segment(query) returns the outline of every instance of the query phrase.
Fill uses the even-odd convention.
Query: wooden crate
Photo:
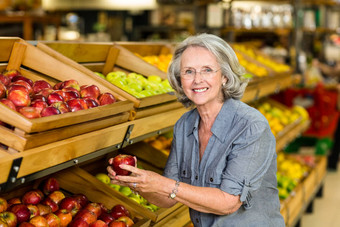
[[[323,180],[327,172],[327,157],[325,156],[321,156],[317,157],[316,174],[316,179],[317,177],[316,184],[317,185],[319,185]]]
[[[136,222],[133,226],[141,227],[145,227],[150,226],[151,220],[140,215],[138,211],[134,209],[134,205],[127,201],[126,202],[112,196],[105,194],[96,183],[85,178],[81,175],[77,174],[78,167],[73,167],[68,169],[58,172],[48,176],[49,177],[55,177],[58,181],[60,185],[61,190],[68,196],[74,194],[82,193],[88,197],[89,201],[100,203],[103,203],[106,207],[110,209],[117,204],[122,204],[130,211],[132,219]],[[1,194],[1,196],[7,199],[17,197],[21,197],[25,192],[38,187],[41,181],[47,177],[36,180],[27,184],[14,189],[9,192]]]
[[[143,98],[137,98],[104,79],[98,76],[93,72],[100,72],[105,75],[112,71],[136,72],[145,76],[153,75],[157,75],[166,80],[167,74],[156,67],[146,62],[142,59],[126,48],[116,43],[80,43],[58,42],[38,42],[37,47],[52,56],[75,67],[89,76],[99,81],[112,90],[134,103],[134,109],[129,118],[131,120],[150,115],[151,114],[163,112],[181,105],[173,103],[177,102],[174,93],[166,93]],[[142,112],[139,114],[135,114],[138,112]]]
[[[125,48],[130,51],[130,52],[135,53],[141,56],[156,55],[162,55],[173,54],[175,49],[176,44],[175,43],[163,42],[115,42],[119,45]]]
[[[80,85],[93,84],[97,85],[102,92],[111,92],[117,99],[116,103],[86,110],[45,117],[34,119],[28,119],[17,112],[10,109],[1,103],[0,108],[0,120],[14,127],[10,129],[0,125],[0,134],[1,132],[0,142],[8,146],[10,152],[22,151],[92,131],[118,124],[127,121],[133,106],[133,103],[96,80],[88,76],[84,73],[69,65],[47,54],[30,44],[19,38],[0,38],[0,63],[1,61],[0,70],[2,71],[6,69],[16,69],[20,71],[22,75],[34,80],[44,79],[53,85],[58,82],[70,79],[74,79],[78,81]]]
[[[156,223],[166,217],[173,212],[184,205],[179,203],[170,208],[161,208],[157,211],[153,212],[134,201],[131,200],[126,196],[107,185],[101,182],[94,177],[98,173],[105,173],[108,171],[106,170],[107,164],[107,160],[101,159],[94,162],[92,162],[86,165],[81,165],[82,169],[77,169],[77,174],[82,175],[86,179],[90,181],[97,182],[98,187],[100,186],[101,190],[109,195],[119,199],[123,201],[128,201],[134,204],[134,208],[138,213],[147,218],[151,219],[152,222]],[[153,171],[158,171],[153,167],[149,168],[147,163],[141,161],[137,161],[142,165],[144,169],[152,170]],[[111,155],[115,155],[114,153]]]
[[[304,202],[307,203],[311,200],[317,186],[318,186],[317,182],[317,178],[316,169],[314,168],[312,168],[309,172],[306,178],[302,182],[304,190]]]
[[[286,204],[288,211],[288,226],[292,226],[296,220],[299,216],[301,211],[302,211],[304,204],[304,193],[303,186],[302,184],[298,184],[291,194],[287,199]]]

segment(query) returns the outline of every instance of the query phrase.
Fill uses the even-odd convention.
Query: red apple
[[[14,69],[8,69],[10,70],[6,70],[1,73],[6,76],[11,80],[16,76],[21,75],[21,74],[18,70]]]
[[[109,213],[105,212],[101,214],[98,218],[98,219],[103,221],[107,224],[108,224],[116,219]]]
[[[27,118],[32,119],[41,117],[40,114],[41,110],[37,108],[32,106],[27,106],[23,107],[19,109],[19,113],[20,113]]]
[[[0,213],[0,217],[4,220],[5,220],[9,227],[15,227],[17,225],[18,221],[17,217],[13,212],[7,211],[5,211]]]
[[[117,219],[122,216],[130,216],[130,212],[129,212],[124,205],[118,204],[114,206],[111,210],[110,214],[116,219]]]
[[[8,227],[8,225],[6,221],[2,218],[0,216],[0,227]]]
[[[99,106],[99,101],[96,99],[89,97],[87,97],[83,99],[86,103],[89,109],[92,108]]]
[[[45,108],[49,105],[44,101],[36,99],[37,100],[32,101],[31,103],[31,107],[36,107],[34,108],[38,109],[39,113]]]
[[[124,154],[120,154],[116,156],[115,156],[112,161],[112,165],[111,163],[113,169],[117,175],[121,175],[126,176],[131,174],[131,172],[126,170],[121,169],[119,166],[119,165],[124,164],[128,165],[135,166],[136,162],[135,163],[135,159],[133,156]]]
[[[84,108],[80,102],[79,100],[81,99],[72,99],[70,100],[69,100],[66,102],[68,105],[71,112],[75,112],[81,110],[85,109]]]
[[[0,81],[0,98],[4,98],[6,95],[7,89],[5,85]]]
[[[116,102],[116,100],[114,96],[110,93],[106,92],[107,93],[102,93],[98,98],[99,102],[101,106],[111,104]]]
[[[59,208],[59,207],[51,198],[47,197],[45,198],[41,201],[41,204],[50,206],[51,207],[51,211],[54,212],[58,210]]]
[[[67,226],[70,227],[89,227],[89,224],[83,219],[79,217],[74,219],[73,219],[69,225]]]
[[[87,222],[89,224],[90,224],[96,221],[97,219],[97,218],[96,214],[89,210],[86,209],[82,209],[75,215],[74,219],[80,218]]]
[[[29,209],[28,209],[26,205],[22,204],[15,204],[10,207],[9,207],[8,211],[9,211],[13,212],[16,216],[17,218],[17,222],[20,223],[25,222],[29,220],[31,214]]]
[[[108,208],[102,203],[97,203],[100,205],[102,213],[104,212],[108,212]]]
[[[99,203],[93,202],[89,203],[84,207],[86,208],[83,208],[93,212],[94,214],[95,212],[96,217],[99,217],[101,215],[102,209]]]
[[[21,198],[19,197],[14,197],[12,198],[11,198],[7,200],[8,206],[9,207],[15,204],[21,204],[22,202],[21,203]]]
[[[85,100],[81,98],[78,99],[80,104],[82,105],[83,109],[88,109],[88,108],[87,104]]]
[[[9,86],[10,87],[14,85],[20,85],[25,87],[29,93],[29,95],[32,95],[33,94],[33,90],[31,86],[28,82],[22,80],[18,80],[16,81],[11,83]]]
[[[99,96],[101,92],[100,91],[99,87],[95,85],[89,85],[85,86],[82,86],[80,90],[80,94],[82,98],[89,97],[97,99]]]
[[[72,195],[73,199],[74,197],[80,205],[81,208],[84,208],[89,202],[89,201],[86,195],[82,194],[83,193],[80,193]]]
[[[30,218],[31,218],[35,216],[40,215],[39,209],[36,205],[30,204],[28,204],[27,207],[30,211],[30,215],[31,213]]]
[[[45,196],[43,193],[40,189],[32,189],[32,191],[36,191],[41,197],[43,200]]]
[[[39,215],[45,215],[52,212],[52,210],[50,206],[42,204],[37,204],[37,206],[39,210]]]
[[[64,102],[64,98],[59,94],[56,92],[54,91],[50,93],[47,98],[47,102],[50,106],[52,103],[59,102]]]
[[[127,216],[123,216],[121,217],[116,220],[125,222],[126,226],[126,227],[130,227],[134,225],[134,221],[129,217]]]
[[[25,204],[32,204],[36,205],[36,204],[40,203],[40,202],[42,199],[40,194],[36,191],[30,190],[32,191],[29,191],[25,193],[24,194],[22,198],[22,203]]]
[[[126,227],[126,223],[122,221],[115,220],[115,221],[110,222],[108,226],[111,227]]]
[[[61,227],[65,227],[69,225],[68,224],[72,221],[72,216],[71,212],[70,212],[65,209],[60,209],[56,211],[55,214],[56,215],[59,217],[60,221],[60,225]]]
[[[11,81],[14,82],[21,80],[27,82],[31,87],[33,86],[34,82],[30,79],[21,75],[16,75],[18,76],[13,77]]]
[[[10,83],[11,82],[10,78],[2,74],[0,74],[0,82],[1,82],[7,87]]]
[[[29,94],[27,90],[26,91],[19,89],[12,89],[15,85],[13,85],[10,89],[7,95],[7,98],[12,101],[15,106],[29,106],[31,101],[30,98]],[[20,85],[16,85],[16,86],[25,88],[24,87]]]
[[[80,93],[79,90],[75,89],[77,88],[71,87],[65,87],[61,89],[65,92],[69,91],[73,91],[73,92],[77,93],[78,97],[80,97]]]
[[[70,90],[69,91],[65,91],[64,94],[65,98],[64,96],[65,101],[71,100],[72,99],[76,99],[80,97],[78,92],[77,92]]]
[[[48,88],[52,90],[52,88],[51,84],[44,80],[36,80],[33,85],[32,87],[33,91],[35,94],[38,93],[44,89]]]
[[[37,101],[42,101],[47,102],[47,98],[45,97],[41,94],[34,94],[31,96],[31,100],[32,102]]]
[[[62,96],[65,101],[65,92],[61,90],[54,90],[53,92],[57,93],[61,96]]]
[[[56,108],[60,111],[61,114],[65,113],[70,112],[69,107],[66,102],[55,102],[50,105]]]
[[[19,226],[20,227],[34,227],[36,226],[31,223],[27,222],[22,222]]]
[[[95,222],[90,225],[90,227],[108,227],[108,224],[101,220],[96,220]]]
[[[61,88],[60,87],[62,83],[62,81],[57,83],[53,86],[54,91],[55,90],[60,90]]]
[[[80,207],[80,205],[75,198],[71,197],[67,197],[63,199],[60,203],[59,208],[61,209],[65,209],[70,212],[71,212],[72,216],[73,216],[79,211]]]
[[[48,106],[46,107],[42,110],[40,114],[41,114],[41,117],[46,117],[48,116],[61,114],[61,112],[56,108],[52,106]]]
[[[48,227],[48,223],[45,217],[44,217],[40,215],[39,215],[37,216],[36,216],[30,219],[29,222],[30,223],[37,227]]]
[[[4,104],[8,107],[11,108],[11,109],[16,111],[16,108],[14,104],[11,100],[4,98],[2,99],[0,99],[0,102]]]
[[[21,91],[29,93],[26,87],[22,85],[16,84],[10,84],[7,88],[7,89],[6,93],[8,97],[9,92],[13,90],[21,90]]]
[[[51,213],[44,215],[44,217],[47,221],[48,225],[48,227],[59,227],[61,223],[61,221],[59,217],[55,214],[54,213]]]
[[[39,188],[40,186],[41,191],[46,195],[47,195],[55,191],[56,191],[60,190],[60,186],[59,182],[56,178],[52,177],[49,177],[41,182]]]
[[[54,90],[51,88],[45,88],[43,89],[37,93],[36,93],[32,96],[35,97],[37,95],[43,95],[41,96],[45,97],[47,103],[47,98],[51,92],[52,93]]]
[[[8,207],[8,204],[6,199],[2,197],[0,197],[0,212],[6,211]]]
[[[79,91],[80,89],[80,87],[78,81],[71,79],[69,80],[63,81],[63,82],[60,87],[62,89],[68,87],[72,87]]]
[[[64,199],[66,197],[64,193],[62,191],[59,190],[55,191],[54,191],[47,196],[57,204],[59,205],[63,198]]]

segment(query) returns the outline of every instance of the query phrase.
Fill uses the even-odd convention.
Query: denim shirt
[[[268,122],[259,111],[238,100],[228,99],[223,105],[211,129],[212,134],[207,145],[201,161],[199,157],[199,149],[198,128],[200,117],[196,108],[187,112],[176,122],[174,129],[174,136],[171,151],[164,172],[164,176],[195,186],[216,188],[233,195],[240,195],[240,199],[243,204],[236,212],[228,215],[217,215],[209,213],[205,213],[190,209],[190,217],[195,226],[209,227],[214,226],[227,227],[231,226],[278,227],[285,226],[283,217],[280,213],[280,203],[278,195],[276,173],[277,169],[276,158],[275,138],[271,132]]]

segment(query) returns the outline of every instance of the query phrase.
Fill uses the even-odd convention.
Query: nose
[[[204,80],[203,76],[200,72],[196,72],[196,73],[194,77],[194,81],[195,83],[199,83]]]

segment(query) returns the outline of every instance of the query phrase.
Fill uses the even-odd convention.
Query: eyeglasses
[[[196,71],[196,69],[192,68],[187,68],[182,71],[181,72],[181,77],[186,80],[193,80],[198,72],[204,79],[209,79],[213,77],[217,71],[221,70],[220,69],[216,70],[214,70],[208,67],[205,67],[200,70],[201,71]]]

